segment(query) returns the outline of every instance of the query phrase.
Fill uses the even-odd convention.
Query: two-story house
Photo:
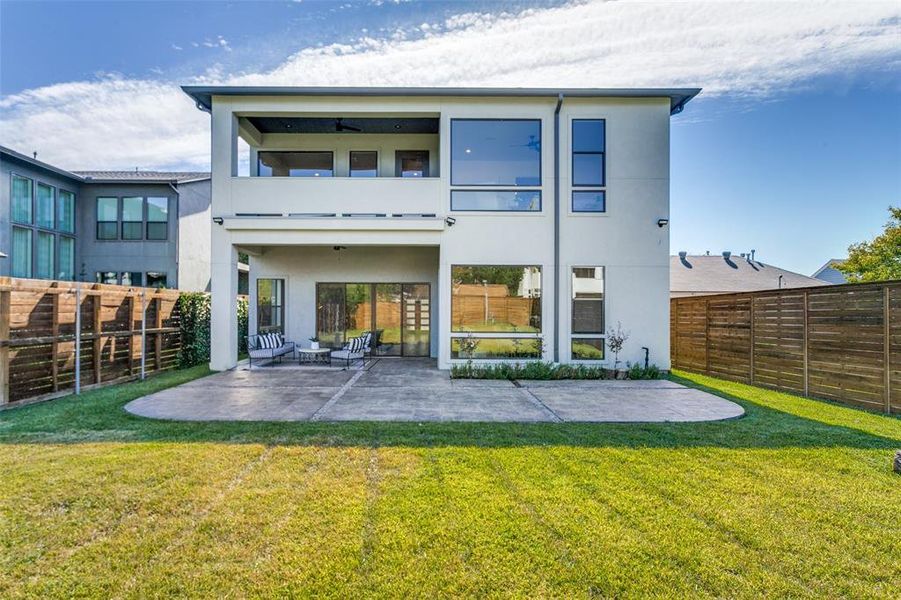
[[[8,255],[0,261],[0,275],[25,278],[70,280],[138,286],[178,288],[191,291],[200,291],[209,289],[210,219],[210,174],[202,172],[109,171],[70,172],[4,147],[0,147],[0,251]]]
[[[235,295],[238,252],[250,255],[250,331],[278,330],[299,343],[316,335],[325,346],[336,347],[364,330],[374,332],[376,356],[434,356],[442,369],[462,361],[539,359],[592,364],[612,363],[604,339],[618,323],[630,334],[620,360],[641,361],[648,347],[652,363],[669,368],[669,122],[699,89],[494,89],[207,87],[182,88],[212,119],[212,369],[234,368],[237,360]]]

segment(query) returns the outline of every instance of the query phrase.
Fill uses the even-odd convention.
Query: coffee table
[[[298,356],[298,364],[326,364],[331,365],[331,349],[327,348],[314,349],[306,348],[297,348]]]

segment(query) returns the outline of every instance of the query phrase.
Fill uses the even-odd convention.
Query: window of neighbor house
[[[75,195],[71,192],[60,189],[58,193],[57,202],[57,227],[59,231],[70,233],[74,233],[75,229]]]
[[[26,278],[32,278],[32,250],[33,230],[28,228],[13,226],[12,231],[11,264],[11,274],[13,277]]]
[[[97,240],[116,240],[118,236],[118,198],[114,197],[98,197],[96,201],[97,217]]]
[[[262,177],[332,177],[334,173],[334,158],[332,151],[266,151],[258,153],[258,174]]]
[[[143,197],[124,197],[122,200],[122,222],[121,227],[122,239],[133,241],[143,239],[143,211],[144,201]]]
[[[604,359],[605,337],[605,302],[604,271],[603,267],[577,267],[572,269],[571,340],[571,355],[573,360],[600,360]]]
[[[38,183],[35,204],[35,222],[36,226],[47,229],[51,229],[55,228],[55,188],[49,185]]]
[[[168,213],[169,199],[165,197],[150,197],[146,198],[147,208],[146,240],[166,240],[168,236]]]
[[[11,175],[11,218],[14,222],[26,224],[31,224],[33,217],[33,181],[27,178],[15,175]]]
[[[56,279],[65,281],[74,280],[75,272],[75,238],[67,236],[59,236],[58,262]]]

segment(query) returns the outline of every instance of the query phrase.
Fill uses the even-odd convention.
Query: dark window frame
[[[607,213],[607,200],[606,196],[607,180],[606,176],[607,158],[606,142],[607,138],[606,118],[572,118],[570,126],[570,172],[571,196],[570,209],[572,213],[581,214],[593,214],[598,215]],[[575,151],[575,128],[579,122],[599,122],[603,124],[603,145],[601,151]],[[601,184],[580,184],[575,182],[575,159],[577,155],[600,156],[601,162]],[[575,208],[575,202],[576,194],[581,192],[601,192],[603,196],[603,210],[579,210]]]
[[[267,178],[317,178],[314,176],[268,175],[261,175],[262,156],[268,154],[329,154],[331,166],[330,169],[331,174],[320,178],[335,178],[335,149],[320,150],[306,149],[303,150],[261,150],[257,152],[257,176]]]
[[[607,300],[607,274],[606,267],[602,265],[582,265],[571,265],[570,270],[570,352],[570,359],[576,361],[591,361],[600,362],[606,360],[607,356],[605,347],[601,349],[602,355],[601,359],[575,358],[572,353],[572,344],[579,340],[602,340],[605,346],[607,335],[604,330],[608,324],[607,311],[608,307]],[[577,272],[589,269],[593,270],[601,269],[601,280],[603,284],[601,292],[601,331],[581,332],[576,332],[575,322],[576,314],[575,306],[578,301],[575,297],[576,291],[573,283],[574,279],[589,279],[576,276]]]
[[[353,172],[353,158],[354,154],[375,154],[376,159],[375,162],[375,176],[355,176],[361,178],[380,178],[380,154],[378,150],[349,150],[348,155],[348,177],[354,177]]]
[[[144,239],[151,242],[164,241],[168,241],[169,237],[170,211],[172,202],[170,197],[166,196],[145,196],[143,204],[144,230]],[[149,219],[150,211],[150,198],[159,199],[165,199],[166,203],[166,219],[162,221],[152,221]],[[150,228],[151,224],[163,224],[165,235],[162,237],[150,237]]]
[[[10,175],[10,223],[26,226],[35,227],[35,213],[36,191],[36,185],[34,177],[27,177],[11,170]],[[31,186],[30,203],[30,218],[31,216],[30,222],[18,221],[13,218],[13,202],[14,179],[16,178],[23,179],[30,182]]]
[[[144,224],[146,221],[146,197],[142,196],[123,196],[119,198],[119,209],[118,213],[119,221],[119,237],[121,241],[131,242],[136,241],[143,241],[144,237]],[[140,220],[125,220],[125,200],[138,199],[140,202]],[[139,237],[125,237],[125,223],[132,224],[138,224]]]
[[[286,327],[285,299],[286,289],[286,279],[277,277],[264,277],[256,279],[255,303],[256,317],[256,334],[265,333],[276,331],[284,335]],[[260,321],[261,317],[260,304],[260,283],[263,281],[275,281],[280,282],[277,297],[279,303],[269,305],[279,307],[279,319],[280,323],[276,325],[262,325]],[[266,330],[262,331],[263,326]],[[266,297],[271,299],[271,296]]]
[[[451,296],[450,301],[451,315],[450,338],[468,337],[470,335],[475,338],[485,337],[522,338],[526,339],[545,335],[545,317],[542,303],[544,298],[545,289],[544,270],[542,264],[478,264],[469,263],[465,264],[451,264],[450,269],[450,288]],[[484,267],[525,269],[529,268],[537,268],[541,282],[536,299],[538,303],[538,317],[539,321],[535,331],[512,332],[502,331],[476,331],[461,329],[455,329],[453,322],[454,299],[455,295],[453,291],[454,268],[486,268]]]
[[[450,118],[450,151],[449,164],[450,172],[449,183],[452,188],[505,188],[530,189],[541,188],[544,182],[543,163],[544,150],[543,143],[544,136],[543,123],[543,119],[531,117],[505,118],[503,117],[467,117],[463,118]],[[454,126],[454,122],[466,122],[469,121],[487,121],[510,122],[538,122],[538,143],[542,146],[539,152],[538,165],[538,183],[533,185],[528,185],[518,186],[514,184],[466,184],[454,182],[453,156]],[[509,212],[507,211],[493,211],[496,212]]]
[[[117,196],[95,196],[94,206],[95,236],[96,240],[104,242],[109,241],[119,241],[120,233],[119,223],[121,219],[121,199]],[[100,214],[99,203],[101,199],[116,199],[116,221],[105,220],[101,221],[99,218]],[[101,237],[100,232],[100,224],[116,223],[116,231],[114,237]]]
[[[64,235],[76,236],[78,232],[77,205],[77,195],[75,192],[65,188],[59,187],[57,190],[56,217],[57,223],[57,231]],[[61,220],[60,216],[61,200],[61,193],[71,194],[72,202],[72,231],[60,229],[60,224]]]

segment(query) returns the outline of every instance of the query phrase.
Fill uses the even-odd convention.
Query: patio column
[[[210,369],[220,371],[234,368],[237,363],[237,328],[238,256],[237,250],[230,242],[228,233],[214,224],[212,244],[211,277],[211,350]]]

